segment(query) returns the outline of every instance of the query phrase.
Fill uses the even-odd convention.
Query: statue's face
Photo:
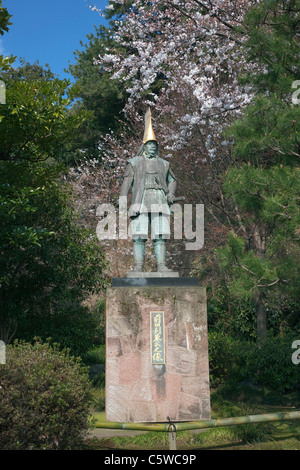
[[[147,141],[145,145],[146,154],[151,158],[155,157],[157,153],[158,146],[156,141]]]

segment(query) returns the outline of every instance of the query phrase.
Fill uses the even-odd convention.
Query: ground
[[[300,420],[290,420],[288,421],[225,427],[206,430],[200,430],[179,432],[176,439],[177,445],[177,450],[300,450]],[[102,450],[115,450],[119,449],[136,450],[169,450],[167,433],[142,431],[134,431],[107,429],[98,428],[92,431],[86,443],[87,449]],[[273,413],[277,411],[295,411],[295,407],[285,407],[263,406],[256,410],[255,414],[262,413]]]

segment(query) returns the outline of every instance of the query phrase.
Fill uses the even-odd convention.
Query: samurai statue
[[[175,198],[176,185],[177,185],[175,176],[169,166],[169,162],[160,157],[158,144],[152,126],[150,107],[145,114],[145,128],[143,142],[136,156],[130,159],[127,164],[121,189],[120,196],[127,196],[131,187],[132,189],[132,201],[129,211],[131,234],[133,240],[134,252],[134,265],[133,269],[130,273],[131,277],[135,273],[142,272],[143,268],[145,251],[145,243],[148,239],[149,227],[151,223],[151,238],[154,244],[154,250],[157,266],[157,273],[173,273],[173,271],[166,266],[166,239],[170,238],[170,205],[177,200],[183,198]]]

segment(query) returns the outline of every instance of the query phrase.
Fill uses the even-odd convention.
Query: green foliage
[[[105,301],[106,300],[102,299],[97,304],[94,309],[93,314],[96,321],[97,325],[94,331],[95,335],[95,339],[94,344],[97,345],[101,345],[99,346],[103,348],[105,343]],[[105,360],[105,351],[104,352],[104,356],[100,352],[100,355],[104,360],[99,362],[104,364]]]
[[[9,161],[42,161],[51,158],[64,160],[68,147],[75,136],[78,128],[84,119],[84,114],[80,111],[71,114],[68,110],[72,100],[65,96],[69,86],[69,81],[56,79],[49,80],[44,78],[37,80],[15,80],[7,78],[2,72],[2,78],[6,85],[6,105],[1,107],[0,124],[0,152],[1,160]]]
[[[235,146],[234,153],[238,159],[246,162],[250,162],[257,165],[270,165],[274,164],[293,165],[297,163],[299,138],[299,129],[300,107],[292,104],[292,84],[296,79],[289,82],[289,93],[283,97],[276,92],[256,96],[247,110],[244,117],[234,123],[225,133],[229,138],[234,138]]]
[[[0,123],[0,214],[2,223],[0,230],[1,249],[0,266],[0,318],[2,339],[9,342],[14,335],[19,321],[23,324],[18,333],[19,337],[40,334],[43,338],[51,336],[77,353],[80,346],[87,351],[92,334],[81,326],[96,325],[79,305],[86,295],[103,287],[102,271],[105,264],[104,255],[94,236],[79,226],[71,189],[61,178],[65,167],[60,162],[65,160],[70,140],[82,118],[79,114],[70,117],[68,107],[71,99],[63,97],[69,84],[65,81],[52,79],[50,70],[44,71],[37,65],[32,70],[26,63],[19,72],[7,74],[7,105],[1,107],[3,118]],[[58,332],[53,331],[60,325]],[[63,319],[66,324],[62,327]]]
[[[41,316],[40,322],[33,321],[37,325],[47,318],[51,321],[52,315],[63,316],[73,322],[78,316],[71,317],[73,312],[78,311],[77,303],[83,300],[84,296],[103,285],[101,274],[104,264],[104,255],[99,245],[94,238],[90,238],[89,232],[77,225],[77,216],[70,202],[70,194],[67,186],[58,184],[54,178],[56,172],[53,167],[49,168],[43,164],[0,162],[2,170],[0,174],[1,186],[1,215],[3,222],[0,233],[1,241],[0,277],[1,283],[1,313],[3,322],[22,317],[24,321],[30,317]],[[47,336],[51,336],[50,330]]]
[[[234,166],[226,171],[223,187],[225,194],[237,209],[237,215],[226,245],[217,252],[221,265],[226,272],[230,292],[240,298],[251,299],[255,302],[257,315],[257,334],[258,340],[266,335],[265,306],[274,295],[282,300],[287,296],[299,297],[300,288],[299,279],[299,155],[300,143],[299,139],[300,107],[292,103],[293,83],[299,76],[300,67],[299,56],[299,0],[285,0],[279,1],[267,0],[251,8],[245,18],[245,26],[248,39],[245,44],[249,60],[254,64],[253,70],[242,77],[241,81],[250,85],[255,96],[250,106],[245,110],[242,118],[233,123],[226,133],[234,142],[233,152],[235,159]]]
[[[263,257],[258,257],[254,250],[249,249],[244,238],[238,236],[231,232],[228,237],[227,244],[221,249],[216,250],[221,265],[227,272],[230,277],[228,283],[228,287],[231,293],[245,299],[252,299],[254,291],[258,288],[263,292],[267,292],[271,287],[284,288],[285,292],[297,297],[299,293],[299,254],[296,246],[292,244],[286,248],[285,243],[290,243],[293,235],[288,229],[288,224],[286,224],[281,232],[277,226],[268,238],[265,252]],[[295,221],[291,221],[291,225],[294,225]]]
[[[228,285],[221,286],[211,292],[208,288],[207,316],[208,314],[208,328],[210,332],[219,332],[226,336],[238,341],[245,341],[250,342],[255,341],[256,337],[255,317],[256,313],[254,301],[251,299],[239,298],[230,294],[230,283],[228,280]],[[298,300],[279,292],[274,291],[272,296],[269,296],[265,304],[267,315],[267,321],[268,331],[273,335],[285,334],[290,330],[296,331],[300,326],[300,305]],[[227,271],[231,268],[229,265]]]
[[[94,387],[93,385],[92,393],[91,406],[93,411],[96,412],[103,412],[105,416],[105,396],[104,379],[103,381],[103,387],[99,388]]]
[[[63,450],[80,448],[90,427],[89,416],[90,390],[87,371],[79,362],[71,356],[67,350],[60,351],[57,347],[38,341],[33,345],[24,342],[16,343],[7,348],[7,364],[0,367],[0,446],[2,450]]]
[[[117,3],[113,2],[113,3],[109,2],[108,1],[109,5],[113,5],[113,9],[106,9],[104,13],[107,20],[108,19],[121,20],[125,13],[126,13],[132,8],[133,4],[133,0],[129,0],[121,3]]]
[[[284,336],[274,335],[270,335],[262,342],[258,345],[244,340],[236,340],[220,332],[209,332],[209,352],[210,382],[212,389],[221,385],[251,380],[254,384],[268,388],[282,394],[289,391],[296,391],[299,387],[299,366],[292,363],[292,342],[299,338],[299,332],[288,330]]]
[[[12,24],[9,20],[13,16],[9,14],[7,9],[2,6],[3,3],[2,0],[0,2],[0,34],[4,36],[4,32],[8,32],[9,28],[8,27]]]
[[[33,63],[28,62],[23,58],[19,58],[19,65],[16,69],[12,67],[8,69],[3,77],[7,82],[14,81],[21,81],[19,80],[27,81],[31,81],[46,80],[50,81],[53,79],[58,78],[51,70],[49,64],[45,64],[45,66],[40,66],[38,59]]]
[[[86,44],[80,43],[86,49],[74,52],[76,61],[74,65],[70,65],[68,71],[72,74],[76,81],[72,88],[72,93],[78,100],[73,107],[74,111],[83,110],[87,112],[87,119],[80,127],[79,132],[73,143],[73,159],[79,162],[83,155],[91,159],[96,158],[101,159],[101,153],[98,148],[99,139],[110,130],[117,131],[120,125],[119,121],[120,117],[120,113],[125,104],[126,95],[126,83],[119,80],[111,80],[111,72],[101,69],[94,64],[94,58],[106,53],[108,47],[113,46],[119,48],[114,42],[112,38],[112,30],[103,26],[95,28],[94,34],[87,35],[89,42]]]
[[[91,349],[81,356],[84,363],[89,365],[98,364],[105,364],[105,345],[103,344],[101,345]]]
[[[16,56],[12,56],[14,55],[4,57],[3,55],[0,55],[0,74],[9,70],[10,70],[11,66],[14,62],[16,58]]]
[[[246,16],[244,21],[248,39],[245,44],[245,48],[249,61],[254,64],[253,71],[246,74],[241,78],[242,83],[250,85],[255,95],[253,102],[247,109],[242,119],[236,121],[227,132],[235,141],[234,152],[238,160],[252,163],[261,167],[280,164],[287,165],[298,165],[299,151],[299,138],[300,106],[292,104],[293,83],[299,78],[300,70],[299,47],[299,33],[300,27],[298,18],[300,6],[299,0],[267,0],[251,8]]]
[[[264,385],[280,393],[284,393],[299,388],[299,378],[300,376],[299,365],[293,364],[291,357],[293,352],[292,345],[293,342],[300,337],[300,332],[297,333],[293,332],[283,337],[277,336],[269,337],[257,348],[253,351],[249,366],[249,372],[252,376],[256,384]]]
[[[249,300],[241,299],[231,296],[227,286],[220,286],[218,290],[214,290],[213,294],[209,293],[207,305],[208,325],[209,330],[222,332],[230,337],[242,340],[242,339],[250,341],[255,339],[256,335],[255,328],[255,307],[253,301]]]
[[[227,431],[231,439],[241,440],[244,442],[257,442],[265,440],[276,433],[272,425],[268,423],[261,423],[259,424],[247,424],[235,426],[231,426]],[[235,417],[255,414],[251,408],[247,404],[239,402],[239,403],[233,400],[227,400],[222,397],[222,394],[217,391],[211,395],[211,406],[213,411],[213,415],[219,418]],[[213,432],[214,430],[209,431]]]
[[[297,196],[300,190],[299,177],[300,168],[296,167],[292,168],[287,166],[273,166],[269,168],[256,167],[244,164],[239,167],[230,168],[224,181],[224,189],[226,195],[234,197],[239,201],[239,205],[242,210],[249,213],[250,221],[253,224],[258,216],[265,223],[273,223],[275,231],[280,231],[285,230],[290,236],[294,234],[299,224],[299,209],[297,201]]]
[[[210,384],[212,388],[218,387],[221,384],[234,381],[235,382],[249,378],[248,359],[254,347],[254,344],[246,341],[236,340],[229,336],[219,332],[214,331],[209,333],[209,338],[208,342],[209,346],[209,357],[210,379]]]
[[[9,21],[11,17],[12,16],[8,13],[7,9],[2,6],[2,0],[0,0],[0,35],[4,35],[5,32],[8,32],[9,28],[9,27],[12,23]],[[5,71],[9,70],[14,61],[16,57],[13,56],[7,57],[2,56],[4,55],[0,55],[0,74],[4,71]]]
[[[288,94],[291,90],[291,82],[299,77],[299,39],[298,35],[299,31],[299,11],[300,7],[299,0],[265,0],[249,10],[245,20],[245,24],[248,35],[248,39],[246,43],[249,61],[254,61],[264,65],[260,72],[250,72],[242,78],[244,82],[254,84],[260,92],[268,90],[282,94]]]
[[[214,333],[209,333],[209,338],[208,342],[209,348],[209,359],[210,381],[210,386],[213,388],[217,387],[220,383],[224,383],[230,376],[232,364],[233,355],[234,347],[234,343],[226,336],[220,334]]]
[[[87,308],[81,306],[73,300],[62,297],[58,303],[56,312],[30,312],[26,315],[22,315],[18,316],[18,324],[16,336],[30,342],[34,336],[38,336],[44,341],[48,340],[51,344],[56,343],[64,347],[69,349],[72,355],[77,356],[84,357],[85,353],[89,351],[92,345],[99,343],[99,337],[97,333],[98,326],[97,317]]]
[[[22,177],[28,179],[26,186],[21,178],[13,180],[13,171],[8,175],[2,172],[5,184],[1,197],[2,202],[1,209],[3,222],[0,233],[2,254],[0,264],[1,296],[1,318],[3,323],[9,325],[12,320],[19,322],[18,335],[29,340],[28,334],[39,335],[44,339],[48,337],[72,349],[73,354],[85,351],[90,348],[90,343],[96,341],[100,342],[103,336],[98,329],[98,315],[92,315],[78,305],[86,295],[103,287],[102,270],[105,264],[103,252],[95,239],[90,237],[89,232],[78,225],[76,214],[70,203],[70,195],[66,186],[60,186],[54,181],[49,180],[51,173],[45,166],[35,165],[33,173],[29,172],[30,165],[10,165],[22,173]]]

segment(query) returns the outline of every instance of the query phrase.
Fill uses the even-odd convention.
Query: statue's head
[[[148,155],[148,158],[153,158],[158,155],[158,145],[156,141],[154,140],[148,140],[144,145],[144,150],[147,157]]]

